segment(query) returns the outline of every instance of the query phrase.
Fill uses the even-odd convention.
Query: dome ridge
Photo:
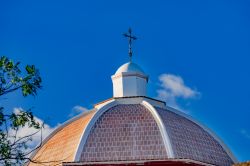
[[[115,75],[118,74],[126,72],[134,72],[139,73],[145,75],[145,73],[141,67],[135,63],[131,62],[127,62],[129,63],[126,63],[119,67],[115,74]]]

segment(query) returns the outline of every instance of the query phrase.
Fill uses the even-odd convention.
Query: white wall
[[[139,76],[135,74],[132,74],[128,76],[122,76],[124,75],[118,76],[120,77],[114,76],[112,77],[113,85],[113,97],[121,97],[138,96],[146,96],[147,83],[147,79],[145,78],[139,77]]]

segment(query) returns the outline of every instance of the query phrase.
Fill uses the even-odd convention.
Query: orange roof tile
[[[52,137],[48,139],[36,153],[33,158],[32,160],[33,160],[38,163],[29,163],[29,166],[48,165],[63,165],[60,163],[65,162],[70,162],[74,160],[75,154],[76,153],[79,142],[84,129],[89,122],[93,115],[94,115],[95,111],[92,111],[87,114],[85,114],[81,116],[70,122],[56,131],[56,134],[52,132]]]

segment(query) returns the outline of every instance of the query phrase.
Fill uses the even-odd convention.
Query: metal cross
[[[130,27],[128,30],[128,33],[124,33],[123,35],[128,38],[129,48],[129,52],[128,52],[130,60],[131,63],[132,61],[132,40],[136,40],[138,38],[136,36],[132,36],[132,30]]]

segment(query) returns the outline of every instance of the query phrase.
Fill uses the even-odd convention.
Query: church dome
[[[32,154],[31,159],[36,162],[30,162],[28,166],[37,166],[41,163],[49,165],[77,166],[90,165],[171,165],[208,166],[230,166],[237,161],[220,139],[207,128],[187,115],[167,106],[165,102],[147,97],[146,93],[148,77],[140,67],[136,63],[129,62],[121,66],[112,77],[113,89],[113,97],[95,105],[93,109],[87,113],[83,113],[66,122],[59,127],[44,140],[41,146]],[[132,58],[131,39],[136,39],[129,29],[129,34],[124,35],[129,38],[129,48],[130,62]]]
[[[74,165],[75,162],[87,165],[90,163],[102,163],[128,161],[171,161],[182,162],[193,165],[215,165],[228,166],[233,164],[235,160],[231,153],[219,139],[209,130],[200,124],[174,109],[166,106],[164,102],[145,97],[133,97],[127,98],[111,99],[96,105],[93,110],[82,114],[70,120],[58,128],[46,139],[41,147],[33,154],[32,159],[36,161],[56,161],[52,164],[57,164],[63,161],[65,166]],[[30,163],[29,166],[38,166],[34,163]]]
[[[119,67],[115,74],[125,73],[129,72],[133,72],[143,74],[145,75],[144,71],[142,70],[140,66],[139,66],[135,63],[131,62],[127,62],[129,63],[126,63]]]

